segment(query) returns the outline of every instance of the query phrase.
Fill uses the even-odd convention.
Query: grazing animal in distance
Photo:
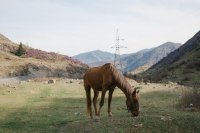
[[[117,69],[113,64],[109,63],[107,63],[100,67],[97,67],[91,68],[85,73],[84,78],[84,87],[86,92],[87,106],[87,111],[89,114],[91,119],[92,117],[93,119],[92,112],[92,107],[91,92],[91,88],[92,88],[94,92],[93,103],[95,114],[98,119],[100,116],[101,109],[104,103],[104,100],[106,92],[109,91],[108,100],[108,115],[112,117],[111,106],[112,95],[115,88],[116,87],[120,88],[125,95],[126,97],[126,101],[127,109],[131,112],[133,116],[138,116],[139,114],[139,100],[138,95],[136,89],[133,89],[121,72],[117,70]],[[97,111],[97,99],[100,91],[102,91],[99,105],[99,109]]]

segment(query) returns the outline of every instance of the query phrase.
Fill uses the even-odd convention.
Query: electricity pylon
[[[113,48],[115,48],[115,52],[114,63],[115,67],[123,73],[123,67],[120,54],[120,48],[128,48],[124,46],[122,46],[120,45],[120,41],[124,41],[124,39],[122,39],[119,37],[118,28],[116,31],[116,42],[115,46],[110,47]]]

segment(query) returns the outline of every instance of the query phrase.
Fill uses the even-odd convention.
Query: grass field
[[[58,132],[75,133],[89,132],[94,133],[132,133],[136,132],[141,133],[160,133],[164,132],[175,133],[195,133],[200,132],[200,112],[196,112],[186,111],[178,107],[180,92],[180,86],[159,84],[150,84],[148,85],[140,84],[130,81],[135,87],[140,87],[140,104],[141,112],[138,117],[133,117],[127,112],[125,104],[125,95],[118,89],[115,90],[112,103],[112,109],[113,117],[111,118],[107,116],[107,99],[105,99],[100,121],[96,122],[90,119],[86,113],[85,93],[81,81],[75,80],[71,83],[67,80],[60,80],[53,84],[48,84],[44,82],[22,82],[21,84],[11,85],[0,85],[0,133],[14,132],[19,133],[37,132],[44,133]]]

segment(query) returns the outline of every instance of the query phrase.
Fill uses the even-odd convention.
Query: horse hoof
[[[112,117],[112,113],[109,113],[108,116],[111,117]]]
[[[99,115],[98,117],[97,115],[94,119],[95,122],[98,122],[100,119]]]
[[[92,120],[93,118],[93,116],[89,116],[88,119]]]

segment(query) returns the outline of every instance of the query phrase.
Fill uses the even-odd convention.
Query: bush
[[[190,68],[188,69],[195,68],[199,68],[200,66],[200,60],[195,60],[191,62],[189,62],[186,66],[186,68]]]
[[[23,47],[21,41],[19,47],[17,50],[15,54],[15,55],[20,56],[24,55],[25,53],[25,49]]]
[[[190,74],[195,73],[193,69],[183,69],[182,73],[185,74]]]
[[[181,80],[184,81],[190,81],[192,80],[188,77],[185,77]]]

